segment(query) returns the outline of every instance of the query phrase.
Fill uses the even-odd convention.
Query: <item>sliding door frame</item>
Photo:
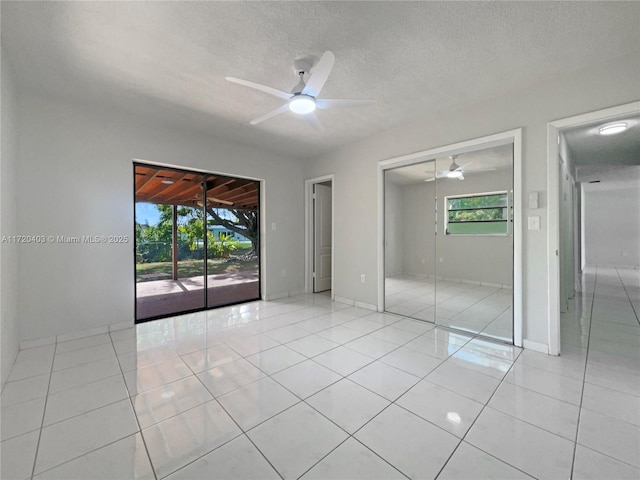
[[[523,334],[522,301],[522,265],[523,261],[522,240],[522,129],[515,129],[466,141],[400,156],[384,160],[378,162],[378,220],[377,243],[378,311],[385,311],[385,289],[384,285],[385,275],[384,266],[385,244],[384,211],[385,202],[384,198],[385,186],[384,179],[385,171],[397,168],[421,163],[427,160],[439,157],[464,154],[478,150],[509,144],[513,144],[513,337],[514,345],[521,347]]]
[[[132,185],[133,197],[132,201],[133,219],[133,230],[132,235],[133,243],[134,315],[134,324],[190,313],[198,312],[261,300],[265,297],[265,283],[264,279],[266,247],[264,243],[265,234],[264,213],[265,204],[264,179],[234,174],[215,172],[194,168],[186,168],[169,164],[132,158]],[[204,182],[209,174],[210,175],[253,181],[257,182],[258,192],[258,207],[257,211],[258,233],[258,297],[247,300],[243,300],[215,306],[208,306],[208,266],[207,257],[208,242],[206,232],[203,240],[204,250],[203,254],[204,268],[204,278],[203,307],[155,316],[142,319],[138,319],[136,269],[136,254],[137,244],[135,235],[136,215],[136,166],[158,168],[187,173],[202,175]],[[206,209],[203,205],[203,219],[205,226],[207,219]],[[206,190],[203,184],[203,204],[206,199]]]

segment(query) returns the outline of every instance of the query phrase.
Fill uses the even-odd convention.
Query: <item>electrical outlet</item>
[[[439,257],[439,263],[443,263],[444,259],[443,261],[443,257]]]
[[[364,283],[366,282],[366,278],[365,274],[361,274],[360,279],[361,283],[365,284]]]
[[[421,258],[421,264],[425,264],[426,263],[426,259],[425,258]]]
[[[271,226],[272,231],[276,231],[276,224],[277,223],[273,222],[272,221]]]
[[[286,269],[282,269],[282,277],[286,277]]]

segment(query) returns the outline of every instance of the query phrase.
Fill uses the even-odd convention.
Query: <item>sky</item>
[[[157,225],[160,218],[160,214],[157,209],[155,204],[143,202],[136,202],[135,207],[135,219],[136,223],[145,224],[152,226]]]

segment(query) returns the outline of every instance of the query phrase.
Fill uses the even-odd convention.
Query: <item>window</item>
[[[461,196],[453,196],[445,197],[445,231],[447,235],[507,235],[510,231],[510,224],[512,220],[512,208],[511,195],[508,191],[483,193]]]

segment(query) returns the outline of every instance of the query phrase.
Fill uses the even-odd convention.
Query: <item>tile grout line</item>
[[[193,375],[203,387],[212,396],[212,400],[204,403],[208,403],[210,401],[215,401],[225,413],[233,422],[241,432],[240,434],[225,442],[212,450],[207,452],[177,469],[168,475],[172,475],[176,472],[192,464],[198,460],[211,453],[226,445],[232,441],[244,435],[248,440],[256,449],[262,456],[265,460],[278,475],[282,480],[284,480],[284,478],[271,462],[247,434],[246,432],[229,412],[225,408],[218,399],[207,387],[189,365],[185,363],[185,364],[191,371]],[[188,411],[204,404],[201,404],[185,411]],[[297,402],[293,405],[296,405],[301,402]],[[287,407],[289,408],[294,407],[293,406]],[[170,418],[174,418],[176,415]],[[255,383],[255,381],[250,383]],[[155,468],[154,471],[155,474]]]
[[[51,384],[51,378],[53,373],[53,369],[55,361],[55,355],[57,348],[57,344],[54,344],[53,353],[51,359],[51,366],[49,374],[49,381],[47,387],[47,392],[45,398],[44,408],[42,414],[41,426],[40,426],[36,448],[30,477],[32,480],[35,475],[36,466],[39,452],[41,439],[44,427],[44,423],[45,417],[47,410],[47,405],[49,397],[49,393]]]
[[[640,326],[640,318],[639,313],[636,309],[632,301],[624,281],[621,276],[618,268],[616,266],[616,272],[618,276],[620,283],[621,283],[626,295],[627,295],[627,299],[634,313],[639,324]]]
[[[504,382],[504,378],[509,374],[523,350],[521,350],[519,354],[515,359],[503,378],[498,384],[482,407],[482,408],[458,443],[458,444],[454,449],[440,469],[434,479],[437,479],[442,473],[446,466],[453,457],[455,453],[463,442],[464,442],[467,436],[482,414],[488,406],[491,400],[497,391]],[[490,454],[489,455],[510,466],[528,475],[528,474],[519,468],[503,460],[498,458]],[[484,452],[485,451],[470,443],[468,444]]]
[[[429,372],[425,376],[421,377],[409,374],[419,379],[415,383],[393,400],[391,400],[350,379],[345,376],[340,380],[348,379],[357,385],[382,398],[390,402],[389,404],[359,427],[352,433],[349,432],[318,410],[312,405],[306,402],[307,399],[325,389],[336,383],[327,386],[303,400],[303,402],[316,411],[325,418],[336,425],[347,433],[348,437],[320,459],[302,474],[302,476],[317,465],[341,445],[351,438],[358,442],[404,476],[408,478],[404,473],[372,449],[358,439],[355,435],[367,425],[393,405],[421,418],[420,416],[395,403],[406,394],[410,390],[426,378],[432,372],[437,368],[444,363],[445,359],[436,367]],[[448,434],[450,433],[441,427],[425,419],[424,420],[428,423]],[[412,339],[387,354],[391,353],[414,340]],[[374,362],[372,362],[351,373],[350,375],[364,368]],[[431,329],[421,334],[417,338],[424,335],[433,329]],[[373,360],[378,361],[385,356]],[[465,344],[471,341],[470,338]]]
[[[349,439],[353,437],[357,441],[358,441],[353,435],[359,430],[385,410],[395,402],[393,401],[377,414],[366,422],[360,427],[352,434],[339,425],[334,421],[315,408],[313,405],[309,404],[306,400],[311,397],[322,391],[343,380],[348,377],[343,375],[335,371],[341,378],[327,385],[318,391],[313,393],[310,395],[304,398],[299,397],[299,396],[284,385],[280,383],[277,379],[273,378],[273,376],[256,366],[256,368],[266,374],[266,377],[262,378],[269,378],[273,381],[292,394],[292,395],[301,400],[281,411],[262,421],[245,431],[236,421],[222,405],[218,400],[216,396],[213,397],[219,403],[221,407],[240,429],[243,433],[261,454],[278,474],[283,478],[279,471],[275,468],[267,458],[265,454],[264,454],[247,434],[247,432],[252,430],[265,423],[275,417],[281,414],[302,403],[303,403],[307,406],[315,411],[324,418],[343,431],[348,435],[346,439],[342,442],[340,442],[337,446],[332,449],[320,459],[315,463],[307,470],[301,475],[303,475],[309,470],[315,466],[316,464],[320,462],[327,456],[345,442]],[[381,327],[368,333],[363,334],[362,336],[357,339],[362,338],[382,329],[390,325],[382,324],[381,323]],[[365,445],[365,447],[373,452],[377,456],[397,470],[402,474],[397,468],[378,455],[377,453],[370,449]],[[313,357],[305,357],[307,358],[298,364],[308,360],[310,360],[318,365],[328,369],[328,367],[325,367],[317,362],[313,361]],[[372,359],[372,361],[356,370],[357,371],[369,365],[374,362],[380,360],[379,359]],[[380,396],[380,395],[357,383],[357,382],[353,382],[376,395]],[[331,349],[327,351],[330,351],[344,345],[339,345]],[[402,345],[400,345],[390,352],[394,351],[402,347]],[[252,381],[248,385],[255,383],[262,379]],[[244,386],[239,388],[232,391],[240,390],[240,388],[244,388]],[[326,351],[316,355],[317,356],[327,352]],[[411,388],[417,384],[420,380],[417,381]],[[405,342],[405,344],[408,343],[414,339]],[[381,396],[381,397],[388,401],[387,398]],[[424,332],[423,334],[417,336],[421,336],[428,332]],[[363,318],[366,316],[358,317],[359,318]],[[246,360],[246,357],[242,357],[242,358]],[[267,349],[263,351],[271,350]],[[286,368],[282,370],[280,371],[286,370]],[[349,374],[355,373],[355,371]],[[226,393],[232,393],[231,391]],[[328,328],[333,328],[332,326]],[[260,351],[256,353],[261,353]],[[331,369],[328,370],[332,371]],[[307,337],[302,337],[305,338]],[[272,347],[275,348],[277,347]],[[358,353],[360,352],[355,352]],[[289,368],[291,367],[286,367]],[[352,381],[354,380],[349,380]],[[180,467],[183,468],[185,467]]]
[[[109,334],[110,339],[112,348],[117,362],[120,369],[120,373],[128,395],[128,399],[138,428],[138,433],[139,433],[144,446],[148,461],[155,479],[158,480],[158,476],[156,474],[146,441],[142,433],[142,429],[133,403],[132,397],[130,393],[129,388],[125,380],[124,372],[116,351],[111,334]]]
[[[580,421],[582,414],[584,395],[584,391],[586,380],[586,372],[587,372],[591,338],[591,330],[593,323],[593,311],[596,298],[598,271],[596,266],[596,271],[593,286],[593,292],[591,295],[591,302],[589,313],[589,332],[587,338],[587,345],[586,349],[585,362],[580,399],[580,403],[578,411],[578,416],[576,424],[575,440],[574,442],[570,473],[570,479],[573,479],[578,442],[578,438],[580,429]]]

